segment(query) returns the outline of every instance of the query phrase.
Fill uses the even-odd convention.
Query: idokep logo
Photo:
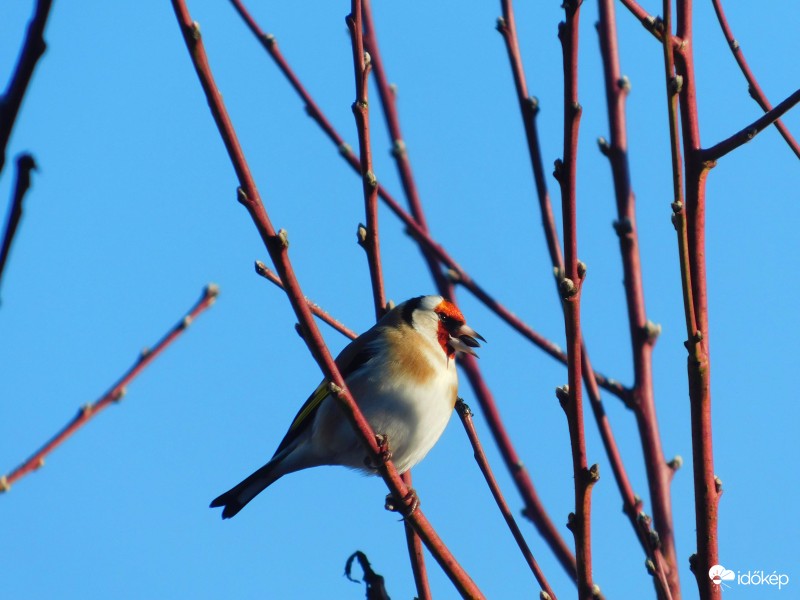
[[[725,582],[734,582],[739,585],[744,586],[774,586],[779,591],[790,582],[788,574],[778,574],[775,570],[770,574],[763,571],[749,571],[743,572],[737,571],[735,574],[732,570],[724,568],[722,565],[713,565],[709,571],[709,577],[713,584],[727,588],[733,587]]]

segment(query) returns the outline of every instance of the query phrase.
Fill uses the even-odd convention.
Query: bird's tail
[[[222,518],[227,519],[234,516],[257,495],[279,478],[283,473],[275,473],[276,461],[270,461],[238,484],[212,501],[209,507],[223,507]]]

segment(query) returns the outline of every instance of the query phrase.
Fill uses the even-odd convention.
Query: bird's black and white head
[[[413,298],[396,307],[405,321],[421,333],[432,340],[436,340],[448,357],[453,357],[457,351],[478,357],[473,349],[480,346],[478,339],[485,341],[483,337],[466,324],[464,316],[454,304],[438,295],[430,295]]]

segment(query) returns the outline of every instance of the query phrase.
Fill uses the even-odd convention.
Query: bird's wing
[[[313,417],[324,399],[329,396],[328,386],[330,382],[323,380],[303,405],[295,417],[285,436],[276,450],[275,456],[284,450],[306,430],[313,421]],[[337,365],[343,378],[347,380],[351,375],[365,365],[376,353],[371,344],[365,343],[373,336],[369,336],[370,331],[344,348],[336,360]]]

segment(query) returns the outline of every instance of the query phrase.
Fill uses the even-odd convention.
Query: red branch
[[[196,318],[213,304],[218,294],[217,285],[209,284],[204,290],[203,295],[178,323],[151,348],[143,351],[130,369],[96,402],[82,406],[75,417],[63,428],[29,458],[9,474],[0,478],[0,492],[7,492],[16,481],[43,466],[45,457],[105,408],[120,401],[126,393],[127,386],[156,358],[185,331]]]
[[[44,31],[50,11],[52,0],[38,0],[36,6],[34,14],[29,24],[15,71],[0,101],[0,173],[4,167],[7,147],[18,112],[37,63],[46,50],[46,44],[43,37]]]
[[[275,232],[261,199],[220,94],[213,79],[201,38],[199,27],[191,18],[183,0],[171,0],[185,42],[211,111],[229,155],[240,185],[238,192],[239,200],[248,211],[260,234],[286,290],[287,295],[301,326],[306,343],[329,383],[330,392],[338,401],[346,417],[350,421],[374,464],[380,465],[379,472],[406,515],[406,521],[411,523],[462,596],[470,598],[483,598],[481,593],[435,532],[421,510],[410,510],[414,499],[391,461],[383,462],[376,437],[356,404],[323,340],[304,297],[288,257],[288,237],[285,231]]]
[[[456,404],[456,409],[464,426],[473,449],[475,459],[508,526],[524,557],[541,588],[553,600],[557,599],[534,557],[524,538],[492,472],[475,429],[470,408],[460,398]]]
[[[692,0],[677,0],[677,36],[686,41],[675,57],[677,75],[682,78],[679,95],[685,165],[685,214],[691,291],[684,291],[684,299],[691,299],[692,305],[684,305],[688,323],[690,311],[694,312],[697,330],[690,333],[686,346],[689,351],[687,368],[688,372],[692,436],[697,552],[690,561],[698,586],[701,600],[721,599],[721,586],[714,585],[708,575],[709,567],[719,563],[718,546],[718,503],[722,488],[714,473],[711,409],[707,287],[705,252],[705,185],[707,174],[713,164],[703,160],[700,142],[693,55],[692,16]]]
[[[613,0],[600,0],[600,19],[598,28],[604,71],[610,133],[610,142],[601,143],[601,148],[610,161],[616,198],[617,216],[614,226],[619,239],[624,275],[624,283],[635,376],[632,405],[637,421],[652,501],[654,519],[665,561],[666,572],[659,575],[668,579],[672,597],[676,599],[680,597],[680,590],[670,494],[670,483],[673,472],[664,459],[656,413],[652,371],[652,350],[660,328],[647,319],[645,306],[634,194],[631,185],[626,132],[625,103],[630,87],[628,80],[621,73],[618,53],[616,23]],[[653,554],[649,551],[649,559],[654,560]]]
[[[351,12],[346,21],[351,34],[356,88],[356,99],[352,106],[357,126],[360,154],[360,172],[362,179],[366,218],[366,226],[360,226],[358,232],[358,240],[367,253],[376,320],[383,316],[386,308],[380,253],[378,222],[378,205],[377,180],[372,167],[372,159],[368,97],[368,80],[371,69],[370,56],[365,52],[362,19],[361,0],[352,0]]]
[[[444,248],[431,238],[426,229],[415,220],[379,183],[378,194],[387,206],[406,226],[408,234],[424,246],[424,250],[449,269],[457,282],[462,284],[489,308],[514,329],[552,357],[566,365],[567,355],[559,347],[536,332],[474,282],[467,272],[450,256]],[[342,157],[356,172],[360,172],[360,161],[353,153],[350,147],[333,127],[297,77],[280,51],[274,36],[265,33],[258,25],[239,0],[230,0],[250,30],[257,38],[303,101],[307,112],[339,150]],[[596,372],[597,379],[600,386],[621,399],[627,400],[628,390],[617,381]],[[393,103],[384,104],[384,113],[394,112]],[[373,69],[377,76],[380,63],[373,59]]]
[[[761,117],[735,134],[710,148],[701,150],[697,159],[701,162],[714,162],[752,139],[771,124],[778,124],[780,117],[797,104],[800,100],[800,88],[782,102],[767,112]]]
[[[365,3],[365,27],[369,34],[365,39],[370,51],[375,53],[374,71],[381,93],[381,101],[389,132],[393,140],[393,154],[415,220],[409,222],[407,213],[395,211],[404,221],[420,245],[441,295],[455,301],[453,284],[441,275],[441,269],[436,259],[450,267],[450,279],[463,284],[476,294],[485,303],[523,329],[525,333],[550,344],[531,330],[469,279],[468,275],[430,238],[425,223],[424,214],[400,130],[400,122],[395,95],[389,90],[388,79],[383,68],[369,4]],[[466,355],[460,362],[478,399],[499,449],[525,503],[524,514],[533,521],[571,577],[575,578],[575,561],[569,549],[545,511],[527,471],[523,468],[508,434],[493,397],[486,384],[477,362]],[[553,345],[557,353],[562,351]]]
[[[378,224],[378,182],[373,170],[370,131],[370,117],[368,98],[368,79],[372,69],[371,57],[365,50],[365,34],[364,11],[360,0],[353,0],[351,4],[351,13],[346,20],[351,35],[356,87],[356,99],[352,106],[356,122],[359,142],[360,158],[360,173],[362,178],[366,217],[366,226],[358,226],[358,243],[364,248],[367,254],[376,320],[381,318],[386,309],[386,302],[381,263]],[[423,600],[427,600],[431,598],[421,541],[407,521],[404,525],[406,540],[418,595]],[[411,490],[412,474],[408,471],[402,475],[403,482]]]
[[[33,157],[29,154],[25,153],[17,157],[16,164],[16,177],[13,196],[7,219],[2,241],[2,247],[0,247],[0,281],[1,283],[5,266],[15,234],[23,213],[23,199],[30,186],[31,182],[30,175],[32,170],[36,170],[36,165]]]
[[[735,38],[722,8],[721,0],[711,0],[724,36],[739,67],[748,82],[748,89],[751,96],[766,113],[773,109],[758,83],[749,66],[738,42]],[[800,146],[783,122],[776,120],[774,124],[794,153],[800,158]]]
[[[597,464],[588,469],[584,432],[582,397],[582,365],[580,311],[580,296],[586,267],[577,260],[577,197],[576,193],[577,147],[581,107],[578,101],[578,28],[581,0],[568,0],[563,3],[567,20],[559,24],[559,38],[562,44],[564,64],[564,158],[556,162],[555,174],[561,186],[564,241],[564,269],[560,283],[564,312],[568,359],[568,388],[559,388],[558,395],[567,416],[571,444],[575,491],[575,512],[570,515],[568,525],[574,535],[578,573],[578,595],[581,600],[587,600],[593,597],[591,545],[591,488],[599,478]]]

